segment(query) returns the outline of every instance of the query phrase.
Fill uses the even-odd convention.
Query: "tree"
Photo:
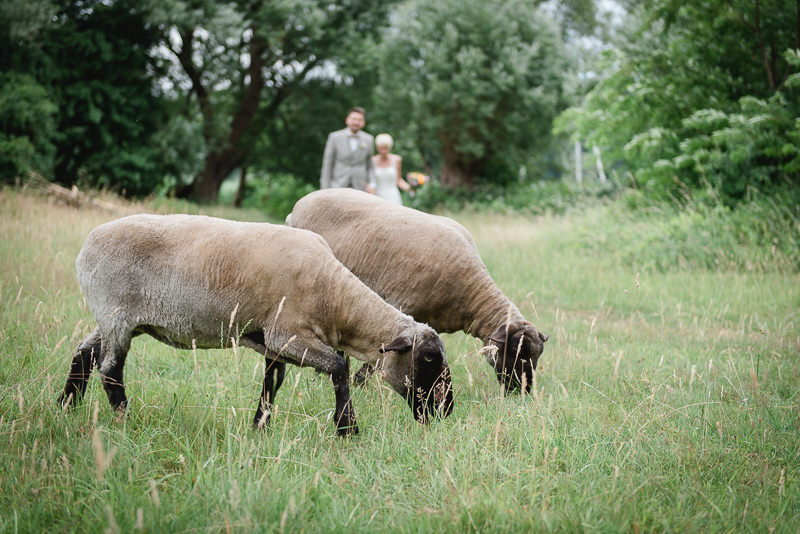
[[[90,185],[111,187],[134,196],[149,194],[163,179],[155,163],[157,157],[152,149],[151,137],[164,121],[163,107],[153,87],[158,71],[149,54],[161,38],[157,29],[147,21],[149,5],[136,0],[96,1],[75,0],[61,5],[55,19],[43,36],[43,49],[47,56],[45,62],[51,73],[49,83],[60,111],[59,124],[58,159],[55,170],[56,180],[68,184],[80,180]]]
[[[153,93],[152,74],[156,72],[148,54],[159,38],[146,21],[147,5],[130,0],[49,2],[45,0],[3,2],[0,12],[0,38],[3,42],[0,58],[4,73],[0,82],[0,122],[3,126],[3,153],[9,146],[16,163],[10,166],[3,162],[3,173],[35,170],[68,185],[80,180],[95,186],[111,186],[133,195],[148,194],[162,178],[149,147],[151,133],[156,129],[161,117],[158,97]]]
[[[547,145],[553,116],[564,107],[563,82],[568,63],[556,27],[533,3],[520,0],[442,0],[437,2],[409,1],[398,10],[394,31],[388,36],[383,52],[381,79],[377,100],[393,108],[384,112],[396,127],[404,127],[406,136],[415,140],[418,146],[435,146],[441,158],[441,182],[448,187],[472,186],[487,168],[494,168],[501,176],[482,178],[499,181],[515,176],[530,154]]]
[[[697,190],[710,185],[730,201],[743,197],[750,186],[769,187],[782,182],[800,182],[797,170],[800,163],[794,144],[799,108],[796,55],[785,51],[800,46],[800,5],[778,0],[731,0],[724,2],[701,0],[689,3],[665,0],[644,3],[637,0],[627,3],[631,10],[630,30],[614,50],[606,55],[604,76],[586,96],[582,105],[566,112],[558,121],[561,130],[575,129],[579,137],[603,148],[604,154],[625,164],[637,184],[653,195],[678,196],[686,187]]]
[[[225,178],[242,165],[246,165],[262,131],[276,120],[280,107],[310,78],[340,76],[336,57],[359,45],[359,41],[385,23],[388,3],[375,0],[349,0],[342,2],[319,0],[300,0],[268,2],[235,1],[223,2],[177,0],[165,3],[156,17],[168,38],[166,45],[173,55],[179,69],[172,73],[175,94],[183,94],[188,105],[197,106],[201,117],[205,153],[203,165],[188,190],[189,196],[202,201],[214,201]]]
[[[51,173],[54,160],[55,148],[54,144],[56,107],[46,88],[25,70],[30,58],[35,53],[40,32],[55,11],[48,1],[32,0],[28,2],[3,2],[0,6],[0,181],[14,181],[32,171],[47,175]]]

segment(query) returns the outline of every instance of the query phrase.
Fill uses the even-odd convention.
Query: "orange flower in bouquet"
[[[416,188],[420,187],[426,183],[430,181],[430,177],[422,173],[418,172],[409,172],[406,177],[406,180],[412,188]]]

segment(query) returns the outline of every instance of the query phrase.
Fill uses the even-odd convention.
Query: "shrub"
[[[264,212],[271,216],[282,220],[290,213],[294,205],[300,198],[317,189],[294,175],[274,173],[250,178],[248,181],[242,207],[249,208],[254,208]]]
[[[451,190],[444,188],[438,181],[434,180],[419,190],[416,196],[404,198],[404,203],[410,207],[430,212],[439,210],[456,211],[467,209],[484,212],[517,213],[529,215],[560,214],[575,206],[585,204],[588,200],[612,196],[619,188],[616,183],[610,182],[605,184],[591,183],[580,186],[563,180],[553,181],[541,181],[511,185],[505,187],[494,184],[483,184],[471,189]]]
[[[714,270],[769,271],[794,271],[800,268],[800,193],[796,188],[786,187],[767,195],[751,188],[745,197],[734,209],[719,202],[713,203],[690,198],[682,207],[672,203],[646,200],[638,191],[625,192],[620,202],[609,203],[601,219],[586,225],[579,238],[580,245],[598,254],[619,255],[635,269],[654,269],[665,271],[684,266],[703,267]]]

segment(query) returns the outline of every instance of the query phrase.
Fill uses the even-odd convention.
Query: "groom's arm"
[[[333,170],[333,166],[336,156],[334,137],[334,133],[330,133],[328,137],[326,143],[323,156],[323,161],[320,176],[320,188],[325,189],[330,187]]]

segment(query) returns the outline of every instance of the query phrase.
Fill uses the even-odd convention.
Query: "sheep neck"
[[[525,320],[515,304],[508,299],[496,285],[492,284],[494,290],[488,295],[483,290],[478,298],[473,299],[473,306],[469,307],[474,321],[470,328],[469,333],[486,343],[489,337],[500,327],[511,322]]]
[[[340,318],[335,346],[360,360],[373,364],[379,359],[381,343],[389,344],[402,332],[413,325],[413,318],[401,313],[385,302],[382,298],[362,284],[354,275],[343,277],[342,286],[359,286],[357,291],[343,287],[341,291],[334,291],[330,294],[349,295],[358,295],[357,299],[334,299],[330,304],[335,311],[334,316]]]

